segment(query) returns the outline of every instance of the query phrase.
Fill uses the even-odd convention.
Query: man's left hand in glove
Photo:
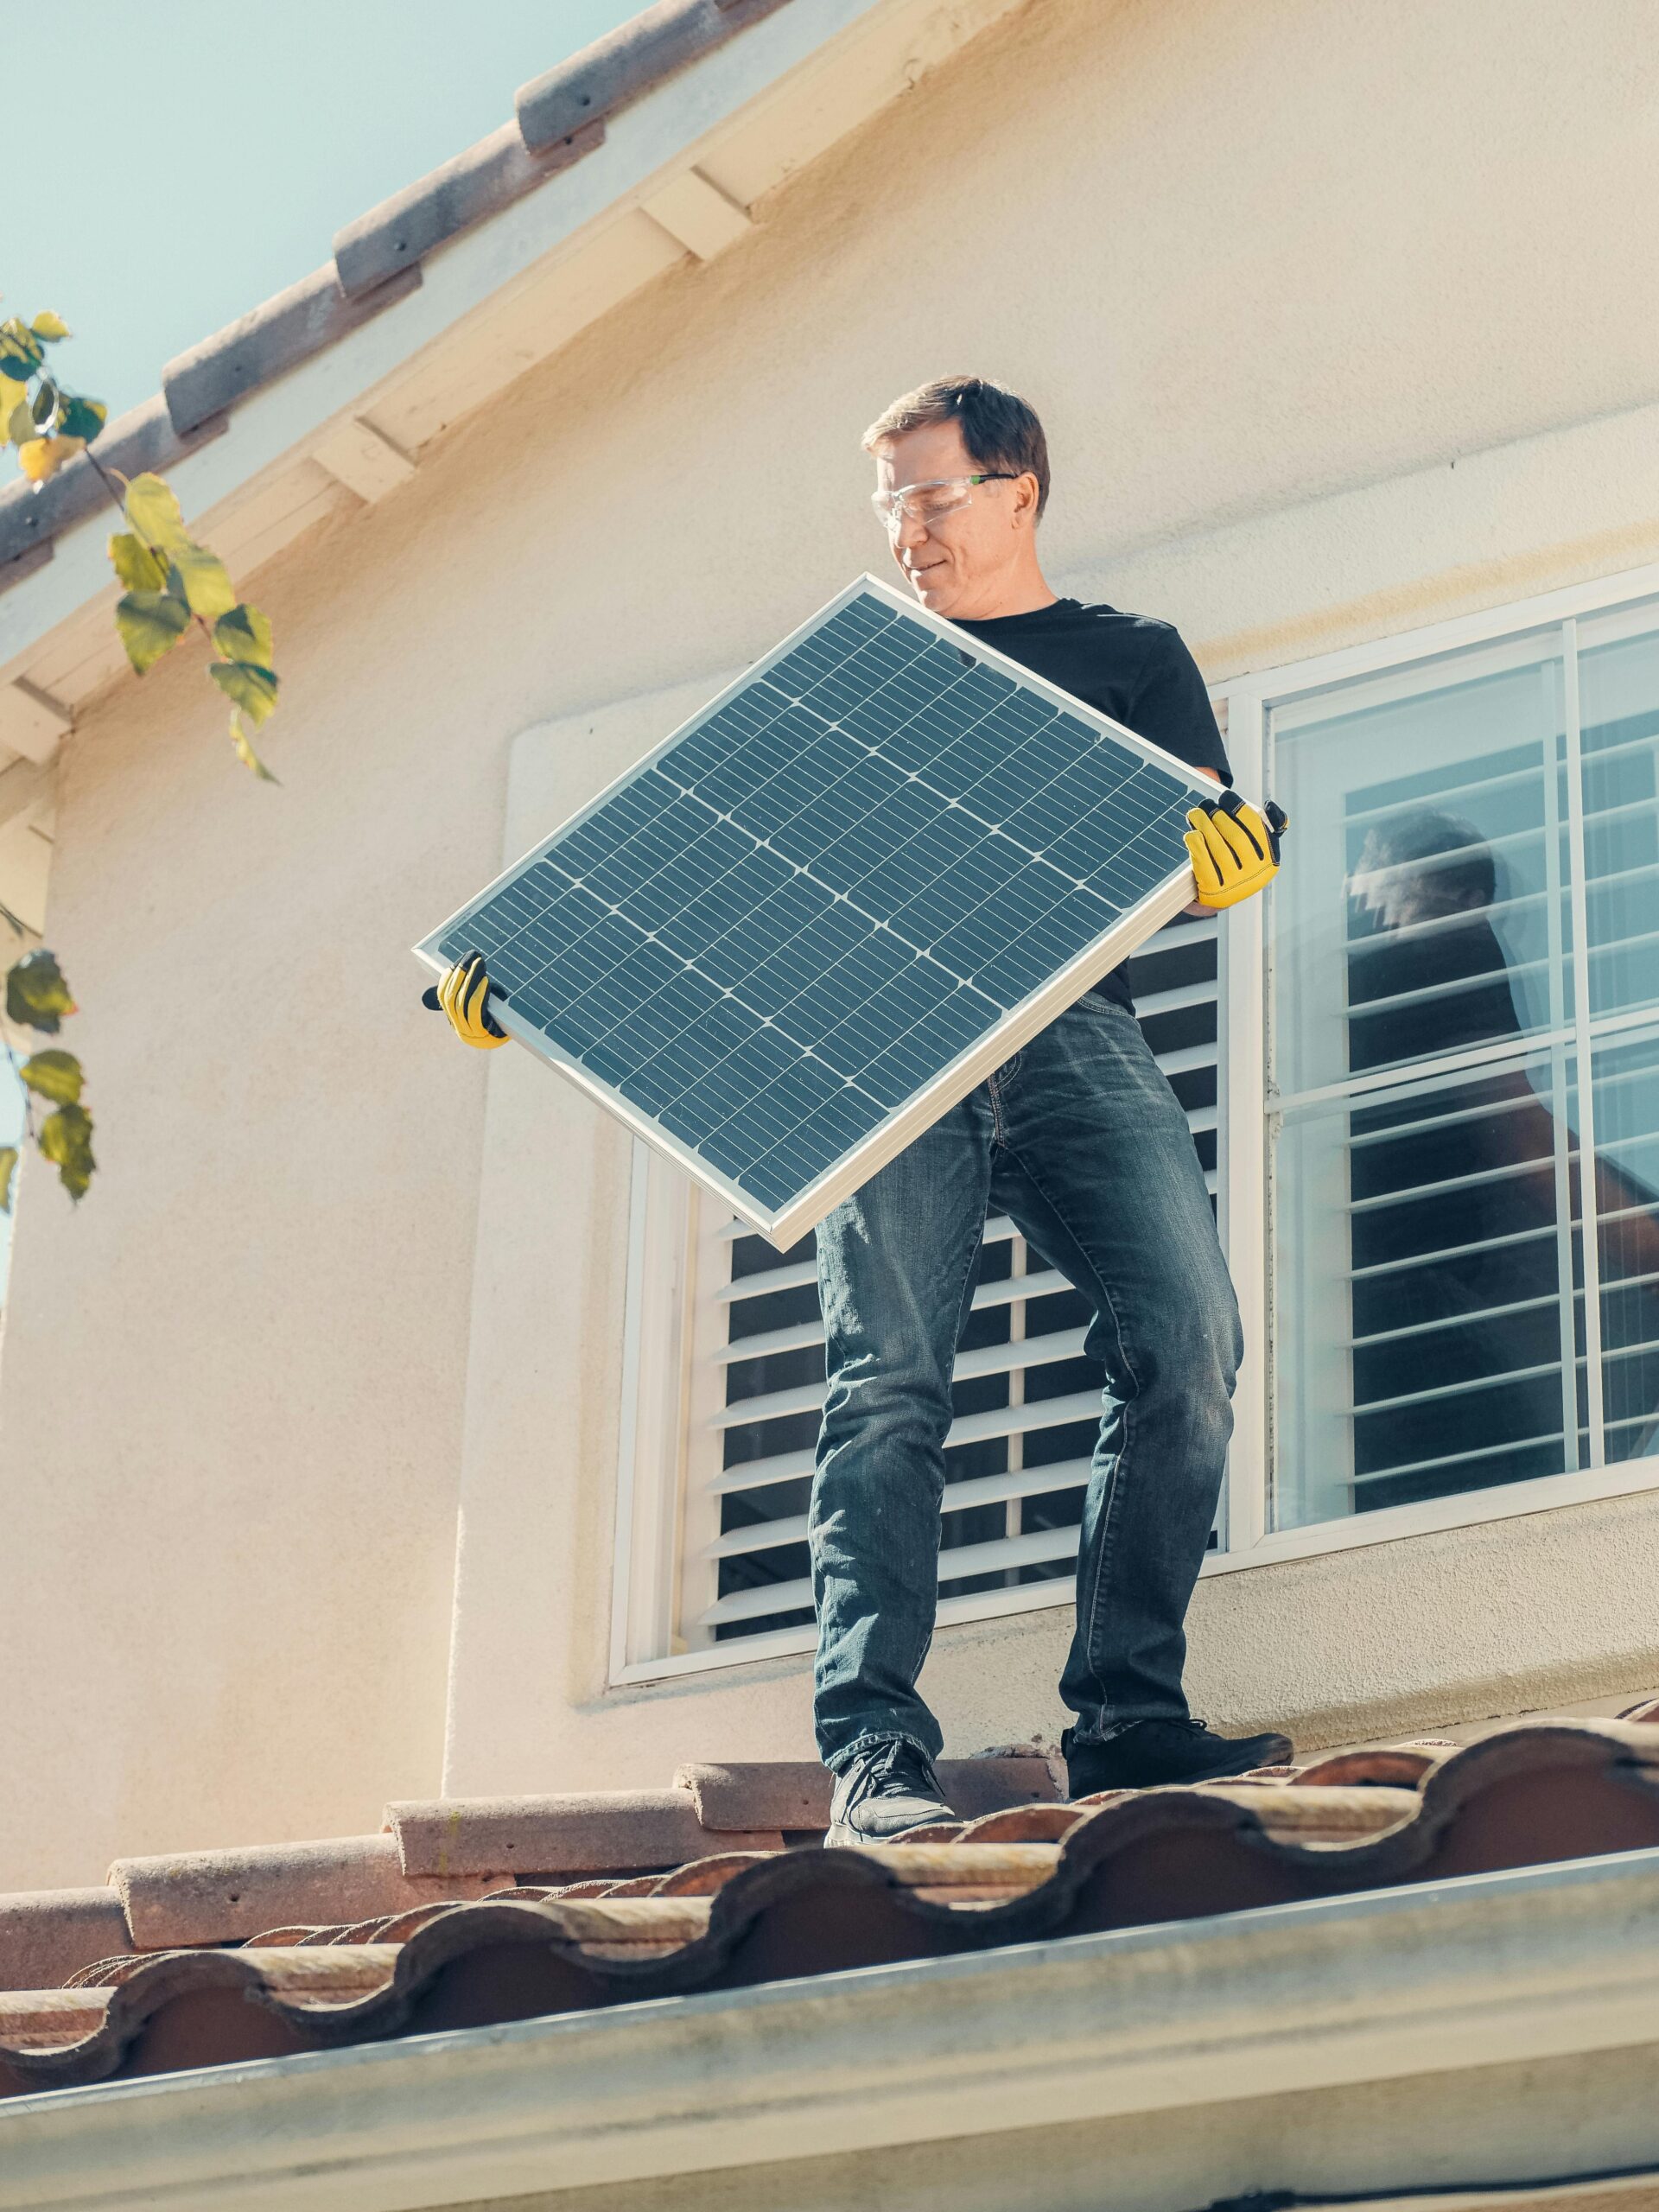
[[[461,1040],[478,1049],[494,1049],[510,1040],[487,1009],[486,1001],[491,986],[482,955],[472,951],[450,968],[440,982],[423,994],[423,1003],[431,1009],[443,1011]]]
[[[1273,801],[1261,812],[1230,790],[1218,802],[1199,801],[1186,815],[1189,828],[1184,840],[1191,857],[1199,906],[1213,911],[1237,904],[1264,888],[1279,870],[1281,840],[1287,827],[1287,817]]]

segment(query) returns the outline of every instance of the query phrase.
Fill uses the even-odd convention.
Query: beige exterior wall
[[[462,1567],[446,1774],[459,1790],[660,1783],[680,1757],[791,1755],[809,1746],[805,1663],[772,1662],[620,1696],[605,1693],[626,1152],[611,1128],[522,1057],[446,1050],[406,948],[647,733],[619,700],[712,685],[876,560],[856,432],[895,390],[938,370],[982,365],[1031,392],[1046,417],[1059,475],[1046,544],[1055,583],[1175,619],[1219,675],[1659,558],[1649,244],[1659,221],[1659,73],[1646,0],[1409,0],[1371,9],[1316,0],[1035,0],[775,195],[753,241],[641,294],[430,453],[409,487],[293,548],[259,581],[285,673],[273,793],[237,772],[199,669],[168,664],[85,718],[67,759],[48,930],[79,993],[104,1173],[76,1217],[35,1166],[25,1175],[0,1372],[1,1618],[8,1661],[0,1887],[98,1880],[112,1854],[362,1830],[386,1797],[431,1792],[443,1753],[457,1510]],[[1199,1707],[1226,1719],[1286,1714],[1330,1735],[1605,1690],[1659,1675],[1644,1556],[1659,1500],[1637,1497],[1213,1579],[1193,1615]],[[1063,1615],[1047,1612],[942,1637],[928,1681],[957,1750],[1053,1728]]]

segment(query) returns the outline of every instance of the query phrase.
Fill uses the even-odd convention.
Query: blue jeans
[[[1098,1739],[1134,1719],[1185,1717],[1183,1620],[1211,1529],[1232,1423],[1230,1399],[1242,1346],[1238,1312],[1185,1115],[1128,1009],[1090,993],[830,1214],[817,1233],[829,1382],[808,1522],[818,1629],[815,1716],[820,1755],[838,1770],[869,1739],[901,1737],[937,1758],[942,1732],[915,1687],[932,1637],[954,1354],[976,1288],[987,1210],[1006,1211],[1039,1257],[1076,1285],[1093,1310],[1084,1350],[1105,1366],[1103,1410],[1082,1515],[1075,1632],[1059,1688],[1082,1740]]]

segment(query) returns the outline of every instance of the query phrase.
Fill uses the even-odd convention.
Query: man
[[[1189,1717],[1182,1687],[1185,1613],[1205,1551],[1223,1477],[1240,1338],[1237,1312],[1184,1111],[1151,1058],[1121,968],[1094,988],[830,1216],[817,1235],[829,1381],[808,1522],[819,1636],[814,1712],[820,1753],[836,1777],[830,1843],[872,1845],[953,1815],[934,1774],[942,1732],[915,1686],[932,1636],[953,1356],[972,1300],[987,1211],[1006,1211],[1040,1257],[1075,1285],[1094,1309],[1086,1346],[1108,1378],[1079,1539],[1077,1627],[1059,1688],[1077,1721],[1063,1739],[1071,1794],[1236,1774],[1290,1756],[1282,1735],[1225,1740]],[[1027,404],[988,379],[964,377],[931,383],[896,403],[865,434],[878,471],[874,499],[895,558],[921,604],[1216,779],[1228,779],[1227,760],[1198,668],[1170,626],[1057,596],[1043,576],[1034,541],[1050,486],[1045,434]],[[1276,871],[1278,830],[1231,796],[1189,816],[1196,886],[1213,906],[1250,895]],[[481,962],[453,969],[437,995],[462,1037],[493,1045]]]

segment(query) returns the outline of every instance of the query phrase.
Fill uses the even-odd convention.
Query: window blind
[[[680,1634],[689,1649],[809,1624],[812,1617],[805,1518],[825,1372],[812,1238],[783,1255],[729,1219],[714,1218],[700,1231],[686,1479]],[[1029,1247],[1005,1217],[988,1220],[981,1277],[956,1363],[939,1569],[942,1618],[995,1608],[995,1593],[1071,1578],[1084,1486],[1099,1417],[1102,1371],[1083,1356],[1087,1303]],[[1217,925],[1213,917],[1178,921],[1149,942],[1130,964],[1141,1027],[1184,1107],[1212,1193],[1217,1175]]]

